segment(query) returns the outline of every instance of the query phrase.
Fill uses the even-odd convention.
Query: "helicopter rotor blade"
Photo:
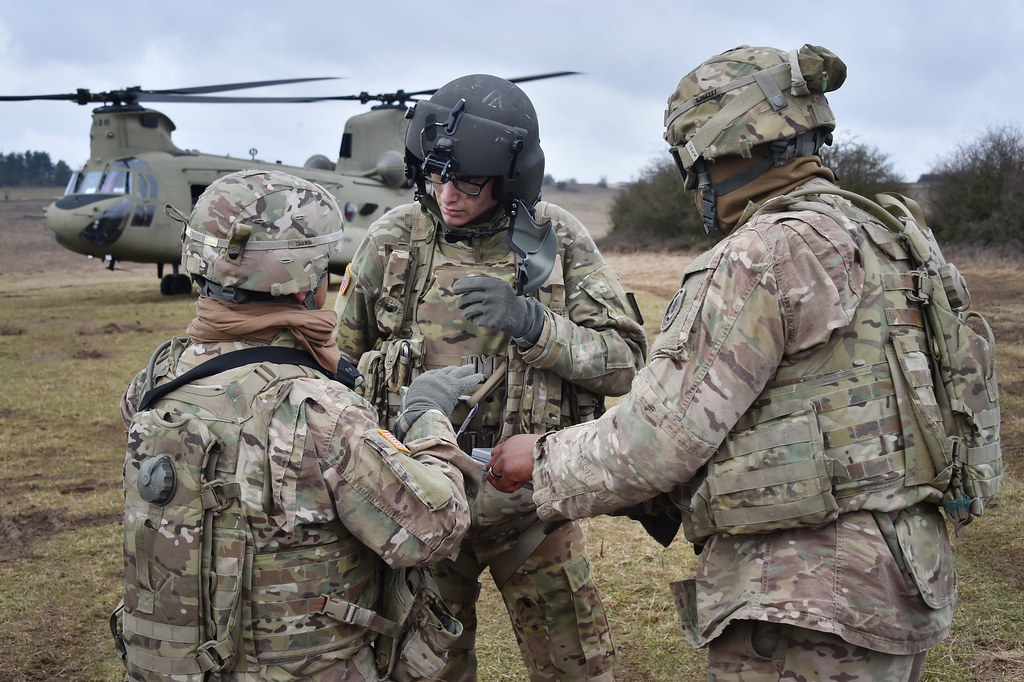
[[[298,78],[260,81],[183,88],[141,91],[150,94],[178,94],[182,95],[199,94],[264,87],[286,84],[339,79],[335,77],[314,77],[312,78]]]
[[[0,101],[20,101],[43,100],[62,100],[77,101],[79,96],[78,93],[69,93],[65,94],[30,95],[0,96]]]
[[[265,97],[208,96],[212,93],[296,83],[338,79],[334,77],[314,77],[257,81],[156,90],[144,90],[138,86],[129,87],[125,89],[94,93],[87,89],[79,89],[76,93],[32,95],[0,95],[0,101],[59,100],[73,101],[81,105],[96,103],[135,104],[142,101],[154,102],[235,103],[306,103],[326,101],[358,101],[364,105],[374,100],[385,106],[402,106],[420,97],[432,95],[441,88],[435,88],[408,92],[401,89],[387,93],[371,94],[365,91],[351,95],[321,96]],[[507,79],[514,84],[579,74],[574,71],[559,71]]]
[[[561,71],[542,74],[532,75],[515,78],[509,78],[508,81],[515,83],[520,83],[572,75],[579,75],[581,72],[571,71]]]
[[[376,95],[369,95],[365,91],[359,96],[340,97],[336,99],[356,99],[365,103],[371,100],[376,100],[386,104],[396,103],[403,104],[417,97],[433,95],[441,88],[434,88],[410,92],[399,90],[394,93],[384,93]],[[514,83],[520,83],[538,80],[579,74],[581,72],[569,71],[560,71],[506,79]]]
[[[144,93],[137,96],[137,101],[154,102],[214,103],[305,103],[340,99],[337,97],[324,96],[268,97],[216,96],[165,94],[154,93],[149,95]]]
[[[57,94],[0,96],[0,101],[59,100],[73,101],[81,105],[97,103],[133,104],[139,101],[185,102],[190,101],[225,102],[251,100],[261,102],[260,98],[241,98],[237,100],[230,99],[204,98],[200,94],[295,83],[338,79],[335,77],[315,77],[245,82],[171,89],[153,90],[144,90],[138,86],[129,87],[125,89],[94,93],[87,89],[78,89],[76,93]],[[278,101],[293,102],[316,101],[309,98],[298,97],[296,98],[263,98],[266,102]]]

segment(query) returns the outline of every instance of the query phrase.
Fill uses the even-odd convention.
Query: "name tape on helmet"
[[[735,89],[749,84],[755,81],[756,73],[763,73],[778,77],[778,72],[789,71],[785,76],[785,83],[791,80],[791,66],[787,63],[781,63],[763,70],[759,72],[738,78],[730,82],[700,93],[688,101],[679,105],[670,111],[666,111],[665,122],[666,127],[670,126],[679,116],[705,101],[721,96]]]

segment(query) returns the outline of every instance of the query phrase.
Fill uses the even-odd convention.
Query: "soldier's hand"
[[[394,430],[399,439],[403,439],[411,426],[426,410],[437,409],[449,418],[460,397],[467,394],[484,379],[484,374],[474,372],[473,364],[446,367],[425,372],[414,379],[403,396],[401,412],[396,422]]]
[[[524,340],[531,344],[536,343],[542,333],[545,306],[535,299],[517,296],[514,289],[504,281],[485,275],[475,275],[456,280],[452,291],[460,296],[457,305],[463,312],[465,319],[472,321],[479,325],[504,332],[516,340]]]
[[[484,470],[487,479],[497,490],[507,493],[511,493],[518,490],[533,478],[534,446],[541,436],[529,434],[521,434],[512,436],[507,440],[494,447],[490,461]]]

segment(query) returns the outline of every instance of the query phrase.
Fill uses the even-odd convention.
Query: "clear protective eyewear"
[[[426,174],[425,178],[428,182],[434,185],[441,185],[451,182],[458,191],[469,196],[478,196],[490,181],[491,177],[459,177],[452,175],[445,175],[434,173]]]

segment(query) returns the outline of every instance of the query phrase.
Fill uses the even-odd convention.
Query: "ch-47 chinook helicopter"
[[[0,96],[0,101],[67,100],[81,105],[101,103],[92,113],[89,160],[71,176],[64,195],[45,209],[45,221],[61,246],[77,253],[103,258],[112,270],[117,261],[155,263],[163,295],[189,294],[192,290],[188,276],[180,273],[181,226],[164,212],[165,203],[188,212],[208,185],[219,177],[243,169],[279,169],[318,183],[334,194],[346,216],[345,239],[329,267],[336,273],[344,268],[372,222],[389,209],[412,199],[413,191],[405,176],[404,152],[407,105],[437,90],[314,97],[272,97],[210,96],[218,92],[327,79],[303,78],[144,91],[139,87],[96,93],[83,89],[67,94]],[[213,155],[178,148],[170,139],[176,125],[166,115],[139,102],[250,103],[301,103],[338,100],[377,102],[369,111],[350,117],[346,122],[336,163],[320,154],[310,157],[302,167],[250,159]],[[518,82],[568,75],[573,72],[560,72],[509,79]],[[172,264],[172,274],[164,274],[164,264]]]

